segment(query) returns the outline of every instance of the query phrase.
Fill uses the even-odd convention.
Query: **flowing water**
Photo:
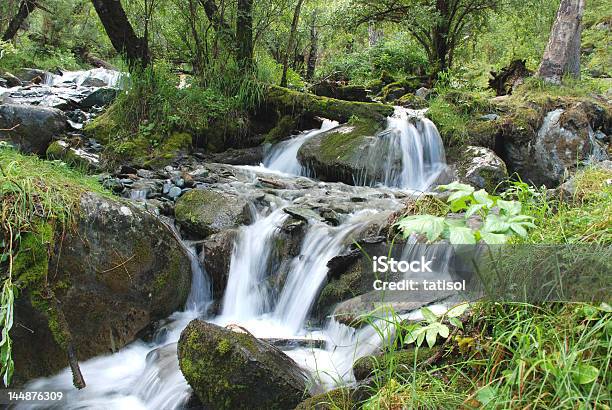
[[[400,153],[400,166],[395,162],[383,163],[385,177],[375,183],[395,189],[360,187],[321,183],[298,177],[307,173],[297,160],[297,153],[301,145],[309,139],[339,124],[326,120],[320,129],[304,133],[271,148],[262,167],[243,168],[226,166],[250,175],[245,181],[235,181],[225,185],[226,189],[235,191],[252,190],[252,224],[240,227],[234,243],[227,286],[218,317],[206,317],[205,313],[212,302],[210,279],[197,258],[195,244],[183,242],[191,261],[192,286],[184,311],[173,314],[149,342],[137,341],[115,353],[95,358],[79,363],[88,387],[80,391],[73,389],[71,372],[68,368],[57,375],[32,381],[27,388],[40,390],[65,391],[69,399],[57,408],[136,409],[171,409],[183,407],[191,395],[191,390],[180,372],[176,355],[176,346],[182,330],[192,319],[201,318],[221,325],[238,324],[260,338],[314,339],[326,342],[323,348],[290,348],[285,352],[310,373],[314,385],[321,389],[329,389],[339,382],[353,383],[352,365],[355,359],[379,351],[384,343],[378,331],[392,332],[387,321],[382,320],[358,330],[329,319],[323,328],[313,328],[309,322],[309,315],[327,278],[328,262],[348,249],[357,236],[381,218],[385,220],[391,212],[402,208],[401,198],[409,194],[398,189],[425,189],[431,185],[445,164],[443,147],[435,126],[428,119],[399,108],[389,120],[387,129],[379,138],[382,149]],[[281,229],[289,216],[287,209],[313,202],[322,207],[325,199],[334,195],[353,207],[332,226],[317,218],[308,219],[298,255],[287,261],[288,270],[278,289],[273,289],[269,280],[279,265],[275,251]],[[285,191],[263,190],[257,181],[263,171],[282,173]],[[406,257],[423,250],[413,243],[408,243],[403,251]],[[435,255],[442,262],[436,275],[447,275],[444,269],[450,255]],[[275,196],[275,200],[263,206],[254,199]],[[403,314],[402,318],[414,319],[421,315],[417,310]],[[80,81],[79,75],[65,75],[59,81]],[[360,175],[362,185],[373,185],[366,175]],[[135,192],[132,199],[146,201],[142,192]]]

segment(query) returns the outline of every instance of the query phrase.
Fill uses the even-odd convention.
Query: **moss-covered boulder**
[[[261,111],[266,113],[266,120],[274,124],[269,128],[271,129],[283,119],[286,129],[292,128],[297,124],[311,123],[316,116],[344,123],[354,116],[383,124],[387,116],[393,114],[393,107],[387,105],[375,103],[346,101],[299,92],[276,86],[271,86],[266,92],[264,106]],[[295,120],[292,124],[291,119]]]
[[[205,408],[226,409],[292,409],[309,395],[305,376],[295,362],[278,349],[246,333],[239,333],[195,319],[182,331],[178,346],[178,355],[180,368],[187,381]]]
[[[294,410],[320,410],[355,409],[359,408],[359,402],[365,398],[363,392],[347,388],[339,388],[323,393],[319,394],[305,400],[298,405]]]
[[[483,147],[468,146],[463,149],[461,158],[456,165],[457,176],[461,182],[466,183],[480,189],[484,189],[488,192],[494,192],[499,185],[509,177],[507,169],[503,160],[497,156],[493,150]]]
[[[361,175],[366,175],[371,178],[376,178],[383,174],[381,163],[368,160],[376,145],[378,138],[377,134],[384,129],[382,124],[371,119],[358,117],[353,119],[347,124],[311,138],[302,145],[298,152],[298,159],[301,164],[311,170],[318,179],[329,181],[338,181],[350,184],[355,184],[355,178]]]
[[[15,368],[15,377],[18,384],[35,377],[50,375],[67,366],[66,351],[69,344],[74,348],[78,360],[85,360],[104,353],[115,351],[133,341],[153,322],[161,319],[184,306],[191,284],[190,260],[173,231],[152,214],[125,202],[97,194],[88,193],[82,196],[74,224],[66,230],[58,229],[54,234],[49,230],[42,229],[23,240],[15,263],[13,275],[18,285],[25,290],[16,302],[16,323],[22,324],[13,328]]]
[[[99,158],[97,155],[91,154],[77,147],[72,147],[69,142],[62,140],[51,142],[46,152],[47,158],[51,160],[60,160],[77,168],[85,170],[96,170],[99,166]]]
[[[67,119],[64,113],[58,109],[41,107],[24,104],[0,104],[0,141],[7,141],[18,147],[23,152],[44,155],[49,145],[54,137],[58,137],[66,131],[67,127]]]
[[[250,215],[248,203],[246,200],[237,196],[210,190],[203,190],[197,189],[188,192],[179,198],[176,204],[175,211],[176,220],[182,228],[195,235],[206,237],[212,234],[220,232],[221,230],[233,228],[250,223]]]
[[[406,93],[397,100],[397,104],[403,107],[411,109],[422,109],[428,107],[428,102],[422,97],[416,95],[412,93]]]
[[[323,82],[313,86],[312,89],[313,94],[320,96],[333,98],[342,100],[351,101],[369,102],[372,101],[368,98],[366,87],[358,85],[340,85],[336,83],[328,82]]]

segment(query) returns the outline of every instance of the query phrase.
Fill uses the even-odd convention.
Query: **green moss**
[[[92,121],[84,126],[84,132],[88,137],[93,138],[104,144],[108,144],[113,140],[114,140],[119,131],[116,119],[116,114],[117,106],[112,104],[105,112],[98,116]]]
[[[325,410],[348,409],[354,408],[355,404],[352,398],[354,392],[346,388],[337,388],[321,394],[316,395],[304,401],[297,406],[294,410]]]
[[[147,136],[138,134],[130,138],[118,138],[108,143],[103,154],[104,159],[111,164],[126,163],[131,164],[136,166],[157,168],[165,166],[174,160],[181,152],[185,152],[190,150],[192,146],[192,135],[182,132],[175,132],[168,136],[160,135],[153,135]]]
[[[289,136],[296,127],[296,120],[293,116],[289,115],[284,115],[272,130],[266,134],[265,141],[267,143],[275,143]]]
[[[423,98],[416,95],[412,93],[408,93],[399,98],[397,102],[401,106],[414,109],[419,109],[426,108],[428,105],[427,101]]]
[[[226,339],[222,339],[218,344],[216,350],[219,354],[223,356],[231,350],[231,345],[230,341]]]
[[[381,125],[377,122],[367,118],[353,117],[346,126],[341,128],[336,131],[327,134],[325,138],[321,141],[321,145],[320,149],[322,161],[333,161],[338,159],[347,161],[351,159],[356,152],[363,141],[363,136],[373,136],[383,129]]]
[[[366,89],[368,89],[372,94],[376,95],[380,93],[385,84],[384,84],[382,80],[378,79],[379,80],[374,80],[366,84]]]

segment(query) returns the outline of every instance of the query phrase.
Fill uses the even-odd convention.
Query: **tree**
[[[288,41],[287,48],[283,56],[283,69],[281,81],[280,85],[283,87],[287,87],[287,76],[289,60],[289,54],[293,52],[295,46],[294,46],[297,29],[299,22],[300,14],[301,10],[304,0],[298,0],[295,8]]]
[[[311,13],[310,30],[310,45],[306,63],[306,72],[305,76],[306,80],[311,81],[314,77],[317,62],[318,54],[318,39],[319,35],[317,25],[316,26],[317,20],[318,10],[316,9]]]
[[[237,59],[239,67],[243,72],[252,69],[253,57],[253,0],[238,0],[238,3],[236,19],[236,29]]]
[[[19,9],[17,13],[11,20],[2,38],[3,41],[9,41],[13,39],[17,33],[20,27],[30,14],[37,6],[36,0],[23,0],[20,5]]]
[[[584,11],[584,0],[561,0],[554,24],[553,25],[548,43],[543,56],[542,61],[537,72],[537,76],[548,82],[555,84],[560,84],[563,77],[566,73],[576,78],[580,78],[580,51],[582,24],[582,18]]]
[[[383,21],[399,23],[408,31],[425,50],[431,67],[431,75],[434,79],[438,72],[444,71],[452,66],[455,51],[460,42],[469,34],[484,24],[488,12],[495,9],[502,4],[503,0],[353,0],[350,4],[352,17],[359,24]]]
[[[152,11],[152,5],[146,7],[145,37],[141,37],[137,36],[121,4],[120,0],[92,0],[95,9],[113,46],[117,52],[125,57],[132,68],[137,66],[146,67],[150,62],[150,58],[147,35],[148,20]]]

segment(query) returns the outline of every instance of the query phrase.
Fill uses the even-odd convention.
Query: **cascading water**
[[[338,122],[325,119],[322,124],[320,129],[316,130],[310,130],[290,139],[281,142],[271,147],[266,156],[263,163],[265,167],[271,170],[293,175],[306,175],[307,171],[298,161],[297,156],[299,149],[305,142],[313,137],[338,126]]]
[[[282,209],[277,209],[265,217],[257,215],[254,224],[241,228],[232,253],[227,289],[223,301],[222,316],[238,321],[248,320],[258,316],[269,310],[270,302],[267,289],[262,282],[270,274],[269,269],[271,264],[272,248],[275,234],[288,216]]]
[[[121,88],[122,82],[127,76],[127,74],[122,72],[103,68],[97,68],[95,69],[78,71],[66,72],[58,75],[54,74],[47,74],[44,79],[44,83],[51,86],[55,85],[59,85],[63,83],[74,83],[78,86],[84,85],[88,79],[98,80],[98,86],[103,85]],[[91,83],[96,85],[96,82]]]
[[[115,409],[136,410],[177,409],[182,407],[191,396],[191,389],[183,377],[178,365],[177,356],[177,344],[181,332],[191,320],[202,316],[211,302],[211,287],[208,276],[199,263],[194,246],[185,242],[185,250],[191,262],[192,276],[192,285],[184,311],[175,313],[167,319],[167,323],[157,332],[152,343],[137,341],[111,355],[97,357],[80,363],[82,373],[87,383],[87,388],[80,390],[73,389],[71,371],[67,369],[52,377],[37,379],[25,386],[30,390],[63,391],[67,398],[52,408],[63,409]],[[30,405],[17,406],[18,409],[49,408],[49,405]]]

